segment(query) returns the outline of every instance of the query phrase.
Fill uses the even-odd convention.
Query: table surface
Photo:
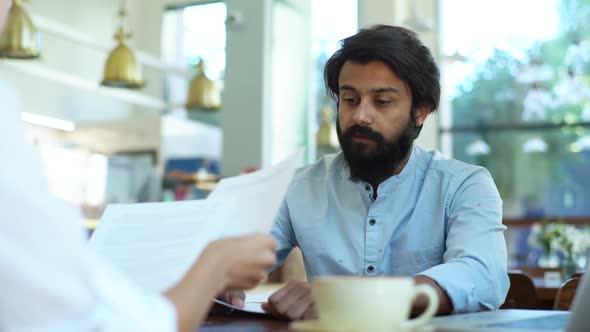
[[[285,332],[306,331],[302,330],[289,329],[289,322],[278,320],[252,317],[248,318],[244,317],[216,316],[210,316],[199,331],[212,332],[222,332],[226,331],[243,332]],[[495,313],[493,312],[482,313],[486,317],[479,316],[480,322],[490,323],[495,322],[499,319],[506,320],[508,319],[513,320],[521,318],[532,318],[531,313],[538,316],[546,311],[530,310],[509,310],[503,313],[500,311]],[[462,324],[466,321],[470,320],[465,317],[458,317],[462,315],[457,315],[449,319],[445,318],[447,326]],[[431,326],[424,329],[424,331],[436,331],[436,328]],[[469,318],[474,320],[474,317]],[[439,320],[438,324],[441,324]]]
[[[289,322],[270,318],[234,315],[230,316],[226,315],[217,315],[209,317],[199,331],[218,332],[228,331],[243,332],[286,332],[299,331],[294,329],[289,329]],[[533,282],[535,286],[538,298],[546,309],[551,309],[559,286],[546,285],[544,278],[540,277],[533,277]],[[252,291],[247,292],[247,301],[264,301],[271,294],[284,284],[265,284]]]
[[[541,301],[545,301],[553,303],[557,293],[559,285],[547,285],[543,277],[534,277],[530,279],[532,279],[536,289],[537,296]],[[271,294],[285,285],[283,284],[265,284],[260,286],[254,290],[247,292],[247,301],[262,302],[266,301]]]
[[[206,321],[199,331],[206,332],[223,331],[246,332],[274,332],[297,331],[289,328],[289,322],[274,319],[256,318],[221,316],[211,316]]]
[[[218,314],[209,317],[199,331],[225,331],[248,332],[262,331],[266,332],[285,331],[297,331],[289,328],[289,322],[268,317],[252,315],[242,315],[234,313],[230,315],[224,314]],[[274,283],[269,284],[263,284],[255,289],[246,292],[246,302],[265,302],[272,293],[284,286],[284,284]]]

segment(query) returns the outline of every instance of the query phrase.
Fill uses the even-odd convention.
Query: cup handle
[[[428,300],[428,304],[424,312],[417,317],[414,318],[407,321],[403,324],[404,328],[408,328],[411,329],[420,326],[425,325],[430,319],[434,317],[438,309],[439,303],[438,295],[432,286],[427,285],[423,284],[421,285],[417,285],[414,290],[413,299],[415,299],[422,294],[427,296]]]

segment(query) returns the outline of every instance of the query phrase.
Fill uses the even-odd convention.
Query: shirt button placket
[[[364,256],[365,263],[365,267],[364,271],[366,275],[374,276],[377,272],[376,265],[378,261],[377,245],[379,238],[379,231],[377,227],[377,221],[375,217],[370,217],[366,222],[366,232],[365,230],[366,241],[365,258]]]

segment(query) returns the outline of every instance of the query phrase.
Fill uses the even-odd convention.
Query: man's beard
[[[390,140],[386,140],[384,136],[368,127],[364,127],[359,125],[354,125],[348,129],[343,133],[341,130],[339,120],[337,120],[337,132],[340,145],[346,162],[350,171],[350,181],[355,182],[364,181],[372,184],[376,184],[380,183],[391,176],[396,169],[409,153],[416,135],[416,128],[413,120],[410,118],[406,126],[399,136]],[[353,141],[353,136],[358,134],[373,140],[375,144],[375,148],[370,150],[366,144]]]

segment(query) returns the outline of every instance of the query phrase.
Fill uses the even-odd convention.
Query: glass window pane
[[[590,183],[583,174],[590,167],[590,0],[509,1],[467,0],[444,0],[442,4],[442,64],[443,82],[450,100],[450,126],[442,128],[444,141],[451,141],[452,150],[443,152],[465,162],[481,165],[489,169],[504,200],[505,217],[573,217],[590,216],[590,205],[584,203],[590,194]],[[525,15],[531,8],[535,8],[535,15]],[[474,15],[464,16],[465,11]]]
[[[222,79],[225,67],[225,58],[226,36],[225,24],[226,16],[226,4],[222,2],[190,6],[184,9],[183,18],[185,32],[184,35],[184,44],[185,60],[188,65],[196,65],[200,58],[204,60],[207,66],[206,71],[209,78],[216,81]]]
[[[453,141],[454,158],[486,167],[492,175],[504,201],[504,217],[579,216],[590,216],[590,207],[587,203],[590,192],[590,178],[586,175],[590,167],[590,149],[578,151],[575,143],[590,137],[590,128],[574,127],[568,128],[521,131],[504,131],[473,133],[455,133]]]
[[[327,61],[330,57],[339,47],[339,41],[356,33],[358,28],[358,0],[313,0],[311,4],[312,18],[312,54],[314,63],[313,74],[312,96],[313,114],[312,130],[315,134],[315,141],[316,157],[319,158],[324,155],[338,151],[339,147],[335,128],[336,110],[336,105],[328,96],[324,84],[324,68]],[[338,8],[339,15],[334,15],[334,8]]]

